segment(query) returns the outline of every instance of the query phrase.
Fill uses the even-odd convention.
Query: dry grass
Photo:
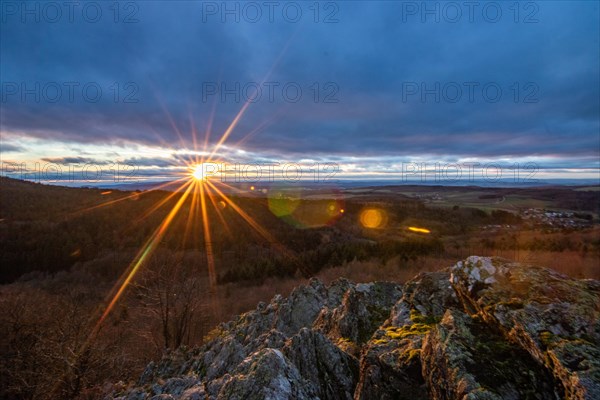
[[[600,256],[597,254],[589,254],[583,255],[582,253],[574,251],[553,252],[547,251],[539,251],[537,252],[521,252],[518,257],[517,261],[525,262],[550,268],[567,275],[576,278],[600,279]]]
[[[315,276],[328,285],[342,276],[356,283],[379,281],[390,281],[404,283],[422,272],[436,271],[452,266],[457,262],[459,258],[448,258],[427,257],[414,261],[402,262],[395,258],[384,265],[374,261],[352,262],[336,267],[324,269]],[[240,283],[232,283],[220,286],[217,293],[219,322],[228,320],[241,313],[254,309],[259,301],[268,302],[277,294],[287,297],[294,288],[307,283],[309,279],[301,278],[270,278],[260,285],[251,286]],[[600,279],[600,262],[597,255],[590,254],[586,255],[573,251],[555,252],[533,252],[495,251],[488,254],[477,254],[484,256],[497,256],[551,268],[557,271],[576,278],[583,278]]]
[[[216,293],[218,314],[221,318],[220,322],[227,321],[239,314],[254,309],[259,301],[268,302],[277,294],[287,297],[295,287],[308,283],[308,279],[284,278],[280,279],[274,278],[268,278],[260,285],[256,285],[252,286],[241,283],[229,283],[218,287]]]
[[[423,271],[436,271],[453,265],[457,260],[433,258],[426,258],[415,261],[400,262],[396,259],[391,260],[385,265],[372,261],[366,261],[362,262],[356,261],[332,268],[328,268],[318,273],[316,277],[325,283],[328,284],[342,277],[356,283],[379,281],[391,281],[404,283]],[[263,284],[251,286],[240,283],[230,283],[219,287],[216,294],[217,302],[217,313],[219,317],[217,322],[226,321],[241,313],[254,309],[259,301],[268,302],[277,294],[287,297],[297,286],[306,284],[309,280],[305,278],[268,278]]]
[[[330,283],[341,276],[357,283],[377,281],[391,281],[403,283],[411,279],[419,273],[439,270],[453,265],[456,261],[431,257],[433,258],[424,258],[414,261],[402,262],[397,259],[392,259],[384,265],[380,263],[372,261],[368,261],[362,262],[354,261],[338,267],[330,268],[321,271],[317,277],[326,283]]]

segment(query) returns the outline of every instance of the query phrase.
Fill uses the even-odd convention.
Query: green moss
[[[421,349],[411,349],[401,354],[401,361],[406,364],[410,364],[411,363],[417,359],[420,359],[421,351]]]
[[[413,309],[410,313],[410,319],[412,324],[399,327],[389,326],[384,328],[385,334],[382,338],[375,340],[373,344],[384,344],[392,340],[397,340],[406,338],[411,336],[424,335],[428,333],[435,324],[439,323],[439,318],[424,315]]]
[[[391,340],[398,340],[413,336],[422,336],[427,334],[431,330],[433,326],[439,323],[440,319],[433,316],[423,315],[416,310],[412,309],[410,313],[410,319],[412,324],[399,327],[390,326],[383,328],[385,335],[380,338],[373,341],[374,345],[380,345],[388,343]],[[414,354],[411,356],[415,356],[419,354]]]
[[[215,328],[207,333],[203,338],[203,342],[206,343],[207,343],[217,338],[222,337],[224,332],[219,328]]]
[[[555,335],[548,331],[544,331],[539,334],[540,342],[546,347],[548,347],[552,345],[556,340],[556,339]]]
[[[341,337],[337,340],[337,344],[338,346],[343,345],[352,345],[353,343],[354,342],[350,339],[345,337]]]
[[[424,335],[428,333],[431,329],[433,325],[422,323],[414,323],[411,325],[406,325],[400,328],[394,327],[390,327],[386,328],[386,336],[392,339],[402,339],[410,336],[419,335]]]
[[[410,313],[410,320],[416,324],[418,324],[433,325],[439,323],[440,319],[435,317],[431,315],[424,315],[420,313],[416,310],[412,309]]]
[[[377,339],[373,341],[373,344],[377,345],[381,345],[385,344],[389,342],[389,340],[388,338],[384,336],[383,338]]]
[[[518,309],[523,308],[524,305],[522,300],[521,300],[517,298],[511,298],[511,299],[505,302],[500,302],[497,304],[502,304],[506,306],[511,309]]]

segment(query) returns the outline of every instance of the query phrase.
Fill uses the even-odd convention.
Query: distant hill
[[[571,210],[583,218],[581,226],[592,226],[600,213],[600,191],[585,191],[567,187],[525,188],[492,188],[401,185],[356,188],[316,185],[306,188],[271,186],[231,190],[227,196],[245,213],[244,217],[216,194],[209,203],[207,214],[210,224],[212,249],[219,272],[219,282],[262,279],[273,276],[313,275],[324,267],[340,265],[346,262],[374,258],[384,262],[396,257],[407,260],[429,255],[441,255],[449,244],[459,251],[462,247],[471,246],[468,235],[478,239],[484,226],[521,224],[519,212],[531,207]],[[103,265],[109,279],[116,278],[141,247],[173,208],[182,194],[162,190],[132,191],[91,188],[71,188],[35,183],[0,177],[0,283],[11,282],[30,272],[54,273],[69,269],[76,265],[117,255],[123,256],[113,265]],[[183,204],[160,245],[161,249],[179,253],[194,252],[199,269],[206,269],[205,244],[202,220],[190,196]],[[510,251],[509,243],[515,243],[516,249],[584,249],[594,251],[598,242],[588,238],[594,233],[587,233],[581,244],[574,240],[505,242],[475,242],[478,248],[500,246]],[[370,229],[361,224],[360,213],[370,207],[381,207],[386,217],[386,227]],[[431,235],[421,236],[406,232],[409,224],[431,228]],[[247,220],[248,215],[257,225],[253,227]],[[254,227],[261,226],[262,234]]]
[[[0,177],[0,266],[0,283],[9,282],[30,271],[55,272],[68,269],[76,262],[94,259],[103,252],[139,247],[147,236],[164,215],[164,211],[159,211],[155,216],[139,221],[134,229],[129,224],[146,210],[165,196],[164,192],[156,192],[140,195],[134,192],[86,188],[70,188],[36,183]]]

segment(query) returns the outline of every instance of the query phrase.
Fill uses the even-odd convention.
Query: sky
[[[0,6],[1,153],[3,174],[28,178],[82,181],[111,179],[121,182],[136,179],[165,180],[187,172],[189,162],[203,157],[254,172],[256,165],[275,165],[281,177],[312,177],[314,169],[346,179],[430,179],[435,176],[456,179],[501,177],[518,181],[534,176],[545,179],[600,179],[600,15],[598,1],[476,2],[261,2],[142,1],[138,2],[39,2],[3,1]]]

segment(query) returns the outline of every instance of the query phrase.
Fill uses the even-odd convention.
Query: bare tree
[[[195,268],[184,265],[171,257],[167,259],[160,259],[151,263],[140,275],[135,284],[135,294],[138,299],[143,314],[150,318],[150,323],[156,325],[154,329],[150,328],[150,333],[156,345],[164,349],[173,349],[185,344],[189,344],[195,340],[200,340],[206,329],[206,322],[211,318],[208,314],[209,287],[207,278]],[[160,338],[155,337],[158,330]]]

